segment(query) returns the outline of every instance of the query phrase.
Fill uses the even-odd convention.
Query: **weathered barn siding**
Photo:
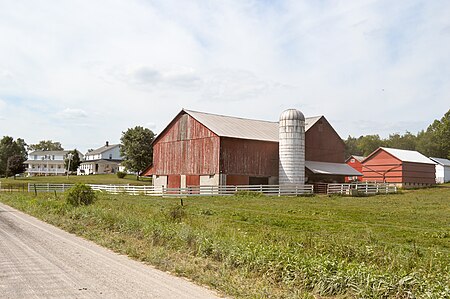
[[[191,175],[212,174],[219,173],[219,158],[220,138],[204,126],[187,114],[180,114],[162,134],[154,144],[153,166],[146,175],[154,174],[159,175],[182,174]]]
[[[220,165],[221,173],[229,175],[240,175],[269,177],[270,176],[278,176],[278,142],[271,142],[252,140],[247,140],[231,138],[227,138],[221,137],[220,160]]]
[[[343,163],[345,160],[345,145],[340,137],[324,117],[321,117],[315,124],[306,131],[305,136],[305,159],[308,161],[317,161],[326,162]]]

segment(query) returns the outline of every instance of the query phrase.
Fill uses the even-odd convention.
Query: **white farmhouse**
[[[110,145],[108,141],[104,146],[90,152],[86,153],[84,160],[80,165],[77,171],[77,175],[101,174],[105,174],[116,173],[119,169],[119,165],[123,159],[120,153],[120,144]]]
[[[438,158],[430,157],[430,159],[437,163],[436,166],[436,183],[441,183],[450,182],[450,160],[442,158]]]
[[[50,175],[66,175],[66,170],[64,164],[65,159],[67,158],[67,154],[73,150],[53,151],[41,151],[37,150],[39,151],[34,151],[28,154],[28,160],[23,163],[27,165],[25,173],[29,176]],[[84,156],[79,152],[80,159]]]

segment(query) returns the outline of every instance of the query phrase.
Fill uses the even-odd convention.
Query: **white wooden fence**
[[[346,184],[328,184],[327,189],[327,194],[355,195],[361,194],[368,195],[381,194],[394,193],[398,192],[396,184],[380,183],[350,183]]]
[[[222,196],[233,195],[239,192],[259,192],[265,195],[272,196],[287,196],[306,195],[313,194],[313,185],[294,186],[266,185],[229,186],[195,186],[183,188],[171,188],[156,186],[150,186],[144,185],[140,186],[132,185],[104,185],[86,184],[96,191],[105,192],[115,194],[148,195],[152,196],[175,197],[200,196]],[[71,188],[73,184],[30,184],[28,186],[28,192],[63,192]]]

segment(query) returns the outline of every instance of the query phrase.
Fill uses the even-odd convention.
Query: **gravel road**
[[[5,205],[0,204],[0,298],[133,298],[220,298],[211,291],[196,285],[184,279],[176,277],[113,252],[88,241],[70,234]]]

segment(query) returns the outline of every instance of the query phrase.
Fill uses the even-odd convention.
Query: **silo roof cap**
[[[302,112],[296,109],[286,109],[280,116],[280,121],[285,120],[298,120],[305,121],[305,118]]]

